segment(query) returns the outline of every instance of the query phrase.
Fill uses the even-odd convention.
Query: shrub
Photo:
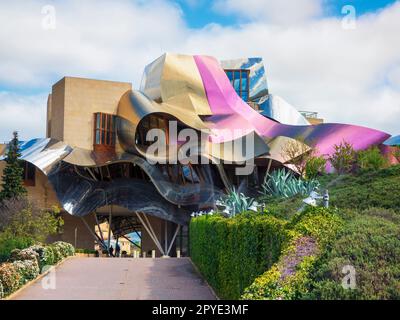
[[[224,299],[236,299],[240,297],[245,287],[251,284],[253,280],[277,261],[281,252],[282,244],[288,239],[289,234],[285,228],[286,222],[267,215],[262,215],[254,213],[244,213],[233,218],[229,219],[217,215],[192,218],[190,225],[190,247],[191,257],[193,261],[212,287],[216,290],[218,296]]]
[[[308,196],[311,192],[319,187],[319,182],[316,180],[304,180],[300,178],[296,178],[290,171],[286,171],[283,169],[279,169],[281,170],[276,170],[271,173],[266,175],[263,182],[262,187],[264,195],[270,195],[274,197],[281,198],[287,198],[292,197],[297,195]]]
[[[60,253],[61,253],[62,258],[65,258],[69,256],[73,256],[75,252],[75,251],[74,247],[70,244],[66,242],[59,241],[52,244],[53,249],[54,247],[58,248]]]
[[[2,283],[4,295],[6,296],[10,294],[19,288],[20,284],[20,279],[21,277],[14,265],[11,263],[2,263],[4,264],[0,264],[0,282]]]
[[[3,286],[1,280],[0,283],[0,299],[3,299],[4,295],[4,291]]]
[[[310,180],[317,178],[320,174],[324,174],[325,172],[325,167],[327,162],[325,158],[322,156],[318,156],[320,157],[313,157],[308,160],[306,164],[305,170],[305,174],[307,179]]]
[[[38,242],[44,242],[49,235],[57,234],[62,226],[63,222],[59,214],[60,212],[57,207],[53,207],[51,211],[42,210],[38,208],[25,197],[5,200],[0,203],[0,231],[11,238],[19,237],[20,238],[30,238]]]
[[[52,248],[49,246],[36,245],[31,247],[31,249],[35,251],[38,254],[39,258],[39,267],[41,271],[45,266],[53,265],[54,263],[54,254]]]
[[[321,251],[325,250],[335,238],[343,226],[343,221],[334,211],[323,208],[311,208],[294,216],[291,222],[287,226],[291,231],[292,238],[286,243],[282,254],[278,262],[270,269],[256,279],[249,287],[245,289],[242,299],[297,299],[307,293],[309,280],[315,263]]]
[[[343,175],[338,179],[333,180],[331,175],[322,178],[323,184],[329,191],[331,205],[341,208],[349,208],[362,210],[371,207],[381,207],[400,211],[400,165],[398,165],[375,171],[362,172],[356,175]]]
[[[264,208],[268,215],[271,215],[277,218],[289,220],[299,209],[303,207],[304,204],[302,196],[298,195],[290,198],[276,198],[269,196],[264,196],[259,199],[260,202],[265,203]]]
[[[400,226],[392,221],[392,212],[381,212],[381,218],[377,216],[378,209],[359,214],[355,213],[332,246],[315,265],[309,285],[309,294],[304,298],[326,299],[400,299]],[[346,264],[355,267],[356,289],[346,291],[341,285],[344,275],[341,270]],[[385,216],[390,218],[382,218]]]
[[[387,162],[386,158],[382,155],[378,147],[375,146],[365,150],[357,152],[357,166],[362,170],[378,170],[383,168],[387,166]]]
[[[1,234],[0,237],[0,262],[4,262],[8,260],[11,256],[11,252],[15,249],[23,249],[28,247],[34,243],[33,239],[24,237],[17,237],[13,238],[6,234]]]
[[[39,263],[39,257],[38,253],[37,253],[29,247],[30,248],[22,249],[23,250],[18,249],[14,249],[11,253],[10,260],[12,261],[16,261],[21,260],[19,261],[24,261],[28,260],[35,261],[38,263]]]
[[[13,264],[20,276],[20,285],[24,285],[25,283],[34,279],[39,275],[39,266],[36,260],[26,260],[24,261],[14,261]]]
[[[334,153],[328,158],[331,164],[338,174],[350,173],[352,169],[355,162],[355,152],[352,145],[344,140],[343,142],[338,145],[334,145]]]
[[[394,148],[393,146],[393,150],[392,153],[395,159],[400,163],[400,146],[395,146]]]
[[[50,247],[52,250],[54,258],[54,264],[56,264],[62,260],[63,259],[63,255],[60,248],[58,246],[50,245]]]

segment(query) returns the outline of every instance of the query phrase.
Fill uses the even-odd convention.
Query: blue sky
[[[221,0],[210,1],[202,0],[29,0],[16,0],[8,2],[2,1],[0,7],[0,143],[8,140],[13,129],[19,131],[23,140],[45,136],[46,103],[53,84],[64,76],[71,76],[131,82],[137,90],[144,67],[165,52],[189,54],[206,54],[222,59],[262,56],[264,60],[270,92],[281,97],[300,110],[317,111],[326,121],[363,125],[399,135],[400,101],[400,43],[397,38],[400,27],[400,0]],[[343,25],[342,9],[344,5],[353,5],[356,11],[356,29],[346,29]],[[54,29],[45,29],[42,24],[48,16],[44,9],[49,5],[54,6]]]
[[[183,17],[190,28],[201,28],[211,23],[216,23],[225,26],[234,26],[239,23],[247,22],[250,20],[242,17],[240,14],[230,14],[228,13],[222,14],[213,8],[214,1],[202,0],[176,0],[175,2],[179,5],[183,12]],[[395,0],[325,0],[324,9],[324,14],[327,16],[340,16],[341,14],[342,7],[346,5],[353,5],[356,9],[358,14],[363,14],[381,9],[395,2]]]

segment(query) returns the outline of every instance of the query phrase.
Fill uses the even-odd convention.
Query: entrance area
[[[107,206],[97,210],[93,214],[95,224],[93,233],[93,226],[89,225],[85,216],[81,218],[87,229],[92,235],[95,242],[95,248],[102,256],[107,255],[113,257],[131,257],[135,258],[144,257],[180,257],[187,256],[188,241],[187,236],[187,226],[183,226],[152,215],[141,212],[131,212],[123,207],[115,206]]]
[[[152,259],[117,258],[113,259],[107,258],[79,258],[75,257],[68,260],[56,268],[54,272],[39,280],[12,298],[16,300],[87,300],[143,300],[148,299],[165,300],[212,300],[216,299],[211,290],[196,271],[188,258]]]

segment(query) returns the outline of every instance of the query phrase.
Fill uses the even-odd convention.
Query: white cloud
[[[322,12],[322,0],[278,0],[280,1],[272,0],[217,0],[213,6],[216,11],[228,14],[233,13],[237,14],[245,18],[255,19],[275,24],[295,24],[320,16]]]
[[[6,92],[0,92],[0,144],[8,141],[12,138],[12,134],[15,130],[19,131],[20,140],[29,140],[33,138],[45,136],[46,124],[46,107],[43,107],[43,103],[47,100],[47,95],[42,95],[22,96]]]
[[[251,12],[257,12],[257,2],[241,1],[249,7],[245,14],[254,21],[235,27],[223,27],[213,23],[200,30],[190,30],[183,20],[181,10],[174,4],[163,0],[135,1],[119,0],[55,1],[57,25],[55,30],[44,30],[41,26],[41,8],[49,1],[33,0],[28,2],[17,1],[1,4],[0,17],[1,24],[0,33],[0,87],[17,87],[19,92],[33,88],[44,91],[42,95],[33,97],[8,94],[0,100],[0,141],[9,137],[9,130],[23,128],[26,124],[17,112],[10,109],[12,105],[23,114],[31,113],[30,120],[37,124],[28,133],[33,137],[44,135],[44,119],[34,116],[33,110],[40,109],[39,114],[45,115],[47,94],[54,82],[65,75],[125,81],[132,81],[135,87],[139,85],[142,71],[145,65],[166,51],[194,54],[210,54],[222,59],[261,55],[265,61],[270,91],[302,109],[317,111],[330,122],[343,122],[364,125],[384,130],[394,134],[400,133],[400,43],[397,38],[400,27],[400,2],[375,14],[358,17],[356,30],[343,30],[339,18],[317,18],[320,8],[311,4],[318,1],[305,1],[303,6],[299,6],[297,1],[292,13],[285,10],[287,17],[279,21],[268,16],[282,4],[290,2],[266,1],[262,3],[267,7],[262,14],[256,16]],[[289,25],[285,19],[293,14],[297,15]],[[233,9],[236,1],[230,1]],[[7,116],[10,111],[14,117]]]

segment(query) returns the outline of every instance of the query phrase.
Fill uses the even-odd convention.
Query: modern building
[[[316,149],[318,154],[328,156],[334,151],[333,146],[345,140],[351,143],[357,151],[373,145],[380,145],[391,136],[380,131],[358,126],[325,123],[310,125],[311,121],[282,99],[269,93],[263,63],[260,57],[219,62],[213,57],[164,54],[145,68],[140,89],[135,91],[129,83],[65,77],[53,85],[47,104],[47,138],[35,139],[21,144],[22,158],[25,162],[24,181],[30,196],[40,207],[47,208],[54,204],[62,208],[65,222],[64,231],[60,238],[82,248],[94,248],[95,243],[107,250],[109,235],[120,238],[135,232],[141,236],[141,250],[149,254],[155,249],[157,256],[173,256],[178,248],[183,255],[188,254],[188,225],[192,213],[215,208],[217,200],[233,187],[247,194],[256,193],[265,174],[273,168],[287,166],[290,161],[282,156],[282,146],[289,141],[296,141]],[[111,227],[111,233],[101,225],[105,223]],[[0,171],[4,168],[5,162],[0,160]],[[5,150],[5,146],[0,147],[0,156]]]

